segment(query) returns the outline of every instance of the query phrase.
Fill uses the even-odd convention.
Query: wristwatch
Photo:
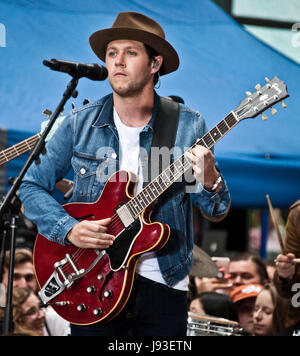
[[[217,188],[220,183],[222,182],[222,178],[220,174],[219,176],[213,185],[211,189],[209,189],[210,192],[214,192]]]

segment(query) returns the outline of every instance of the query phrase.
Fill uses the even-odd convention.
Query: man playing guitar
[[[20,197],[24,205],[26,216],[37,224],[40,233],[49,240],[64,246],[73,245],[81,249],[105,250],[115,245],[118,240],[112,226],[114,222],[112,217],[91,220],[83,218],[80,222],[65,211],[50,195],[56,183],[63,178],[72,166],[75,172],[72,202],[94,203],[102,193],[108,178],[118,170],[126,170],[138,177],[133,194],[139,193],[146,178],[146,167],[142,151],[149,152],[160,98],[153,89],[158,77],[178,70],[179,59],[175,49],[166,41],[164,32],[160,25],[149,17],[133,12],[119,13],[113,27],[95,32],[90,38],[91,47],[98,57],[105,62],[108,72],[108,78],[114,93],[74,111],[66,118],[47,145],[47,153],[41,157],[40,166],[33,165],[23,180],[20,191]],[[226,182],[216,168],[213,153],[201,145],[196,145],[186,156],[192,166],[196,183],[192,193],[187,193],[184,181],[177,183],[161,195],[151,215],[151,219],[170,226],[169,241],[158,251],[147,251],[140,256],[135,267],[136,274],[129,300],[120,313],[106,323],[90,323],[80,322],[72,324],[72,335],[96,335],[117,336],[124,335],[181,336],[186,335],[187,319],[187,298],[188,274],[192,266],[193,240],[192,204],[201,210],[204,216],[215,221],[223,219],[229,210],[230,198]],[[206,131],[205,121],[200,114],[180,104],[177,133],[174,146],[184,152],[184,148],[192,146]],[[84,314],[88,306],[82,305],[77,308]],[[155,186],[153,194],[159,189]]]

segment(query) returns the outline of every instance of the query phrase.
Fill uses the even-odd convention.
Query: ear
[[[156,56],[153,58],[152,69],[152,73],[154,74],[159,71],[162,65],[163,61],[163,57],[161,56]]]

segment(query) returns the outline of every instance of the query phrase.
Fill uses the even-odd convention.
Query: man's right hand
[[[279,254],[276,259],[276,267],[279,277],[286,279],[292,279],[295,273],[295,265],[293,261],[295,257],[294,253],[289,253],[286,255]]]
[[[111,246],[115,240],[115,236],[108,234],[107,231],[108,230],[107,226],[111,221],[111,217],[106,219],[98,220],[84,220],[74,226],[69,232],[66,237],[71,243],[80,248],[84,248],[105,249]]]

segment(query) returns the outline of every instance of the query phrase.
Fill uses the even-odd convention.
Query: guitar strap
[[[149,182],[144,181],[143,188],[155,177],[151,177],[151,164],[157,164],[157,160],[159,160],[159,175],[166,167],[163,166],[162,154],[155,157],[152,156],[152,148],[156,147],[157,148],[167,147],[171,151],[174,147],[178,124],[179,118],[179,104],[168,98],[160,97],[156,119],[155,118],[153,137],[148,159],[148,172]],[[171,163],[169,162],[167,166]]]

